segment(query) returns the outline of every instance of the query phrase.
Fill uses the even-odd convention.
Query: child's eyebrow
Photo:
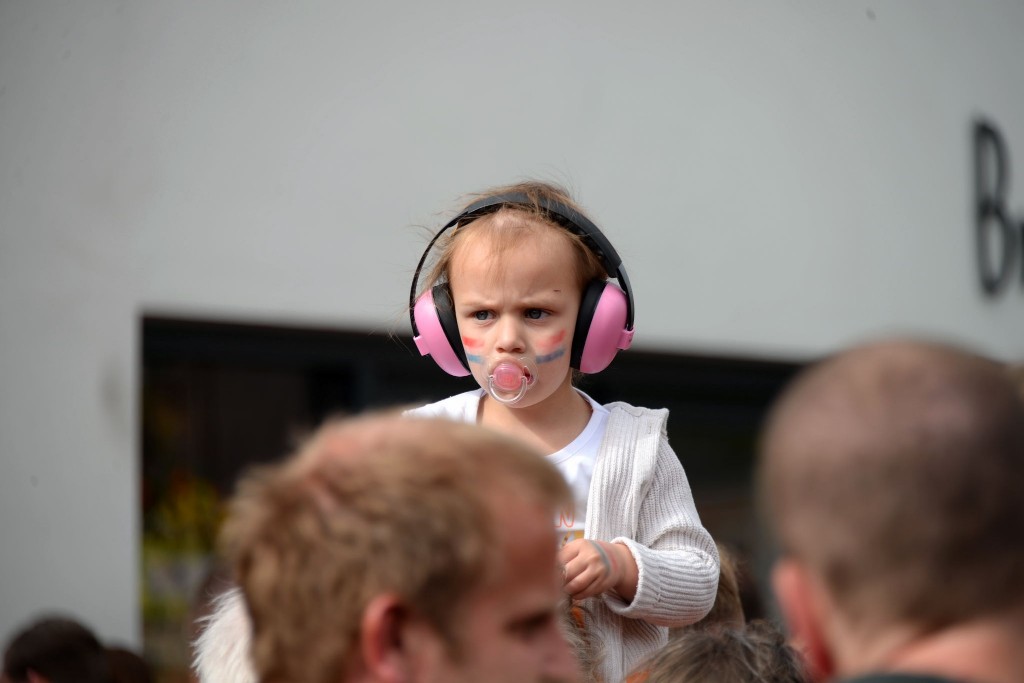
[[[488,308],[494,305],[494,302],[490,300],[481,298],[468,298],[459,302],[456,306],[458,308]]]

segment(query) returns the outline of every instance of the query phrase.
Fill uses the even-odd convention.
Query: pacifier
[[[492,398],[505,405],[512,405],[520,401],[525,395],[530,386],[535,382],[536,370],[532,363],[525,358],[519,358],[512,360],[503,360],[494,365],[489,373],[487,389]]]

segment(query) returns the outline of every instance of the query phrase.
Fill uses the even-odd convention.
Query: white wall
[[[0,7],[0,637],[43,607],[71,608],[111,638],[138,639],[138,321],[142,312],[384,330],[400,319],[410,274],[425,240],[412,225],[436,225],[462,193],[531,175],[570,184],[622,253],[636,290],[640,348],[804,359],[873,334],[910,331],[960,339],[1002,358],[1024,358],[1024,288],[1017,284],[995,302],[982,298],[974,268],[970,123],[980,113],[997,122],[1017,163],[1024,161],[1023,4],[916,1],[872,4],[797,2],[522,2],[497,6],[469,2],[401,3],[7,0]],[[1010,207],[1024,219],[1024,182],[1011,180]]]

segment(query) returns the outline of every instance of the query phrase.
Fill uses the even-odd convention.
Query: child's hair
[[[653,656],[630,680],[645,683],[803,683],[809,680],[804,665],[796,651],[787,644],[780,630],[765,620],[755,620],[740,628],[695,629],[681,634]]]
[[[493,253],[499,255],[520,243],[527,236],[534,235],[545,226],[564,228],[557,231],[572,246],[575,257],[574,266],[581,292],[591,280],[606,280],[609,276],[601,260],[578,233],[563,225],[561,219],[544,208],[544,202],[561,204],[582,215],[586,215],[565,189],[553,184],[539,181],[525,181],[520,183],[493,188],[470,196],[463,209],[479,201],[504,195],[517,194],[525,196],[529,203],[510,204],[455,226],[439,238],[432,249],[437,255],[433,264],[422,281],[417,296],[430,289],[436,284],[448,281],[453,254],[466,235],[479,234],[478,229],[486,227]],[[467,230],[470,225],[474,230]]]

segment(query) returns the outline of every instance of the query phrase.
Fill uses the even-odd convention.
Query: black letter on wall
[[[982,287],[986,294],[994,297],[1003,289],[1011,274],[1016,255],[1015,232],[1006,212],[1004,201],[1009,172],[1004,143],[998,131],[986,122],[975,122],[974,139],[976,192],[976,241],[978,269]],[[989,237],[992,227],[997,227],[1000,233],[1001,257],[998,270],[994,271],[989,261]],[[989,173],[994,166],[995,179],[989,178]],[[993,220],[996,226],[989,226]]]

